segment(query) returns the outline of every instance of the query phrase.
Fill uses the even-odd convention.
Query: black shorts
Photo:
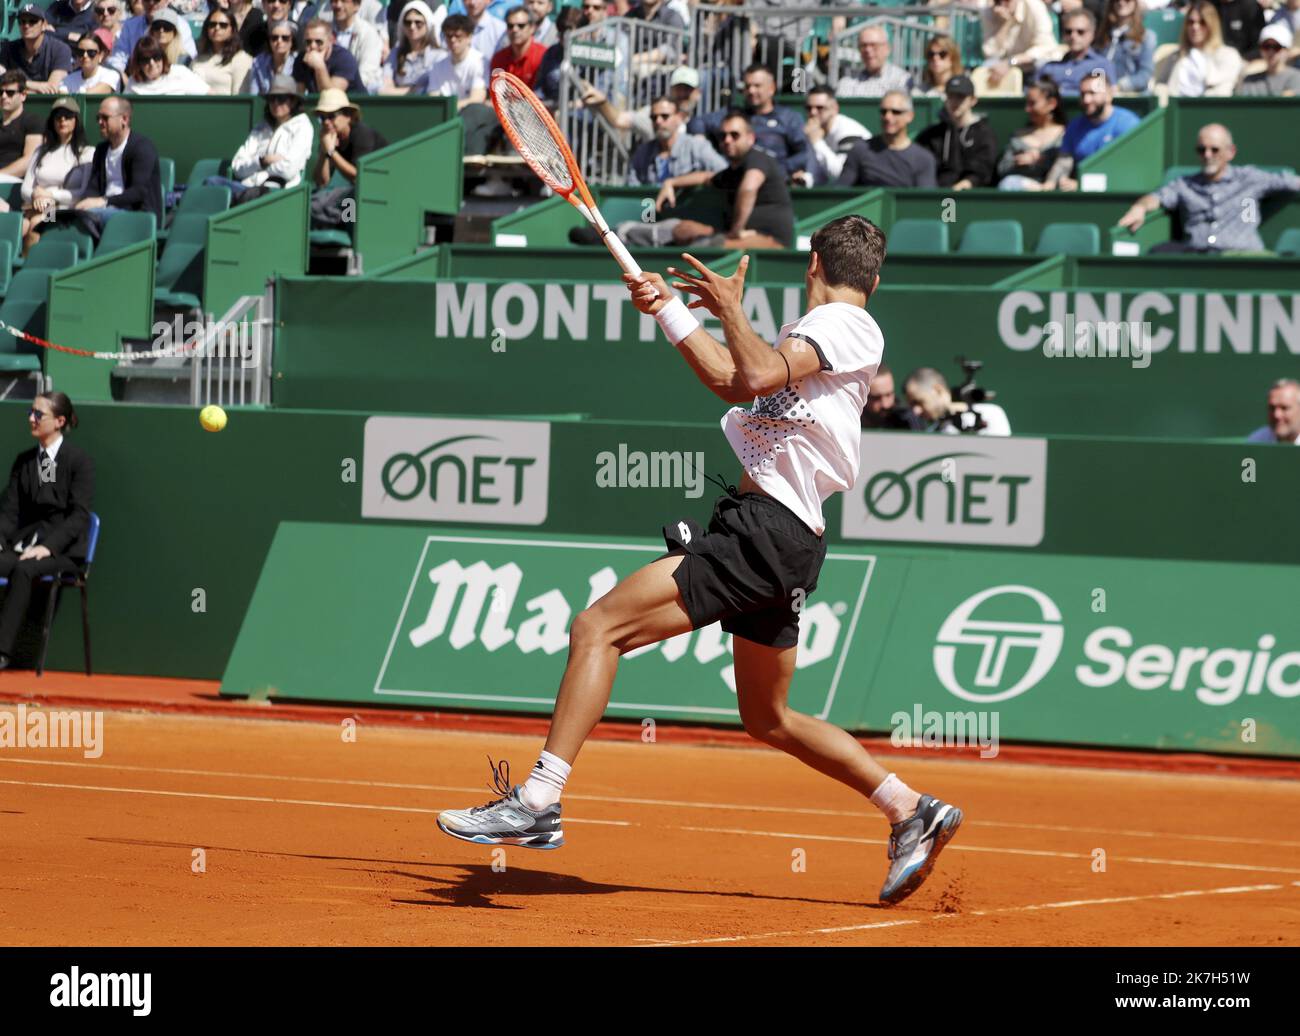
[[[674,577],[695,630],[720,620],[724,631],[770,647],[787,648],[798,644],[799,615],[815,587],[826,552],[825,536],[816,536],[798,516],[771,496],[753,492],[719,497],[707,530],[688,519],[664,525],[663,534],[670,551],[686,551]]]

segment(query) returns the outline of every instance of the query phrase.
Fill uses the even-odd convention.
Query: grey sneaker
[[[917,890],[930,874],[941,850],[954,835],[963,818],[962,810],[924,794],[920,798],[916,812],[908,819],[892,826],[888,850],[891,865],[880,895],[880,902],[891,905],[899,903]]]
[[[561,820],[561,805],[556,803],[540,811],[534,811],[523,803],[521,796],[522,786],[511,786],[507,761],[496,764],[489,758],[493,774],[492,788],[501,797],[485,805],[463,810],[449,810],[438,814],[437,825],[444,833],[459,839],[482,844],[510,845],[540,849],[557,849],[564,844]]]

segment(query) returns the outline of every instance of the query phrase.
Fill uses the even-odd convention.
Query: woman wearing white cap
[[[382,85],[379,92],[385,95],[405,95],[424,78],[438,57],[445,53],[441,48],[441,27],[447,13],[445,6],[440,6],[435,14],[423,0],[411,0],[402,7],[399,22],[401,30],[398,44],[390,53],[384,65]]]
[[[1236,92],[1239,96],[1265,97],[1300,96],[1300,70],[1288,64],[1291,47],[1294,41],[1293,32],[1282,19],[1267,24],[1260,35],[1259,46],[1260,52],[1267,64],[1266,70],[1246,77]]]
[[[25,252],[39,239],[38,229],[46,225],[56,211],[70,209],[74,202],[72,191],[64,185],[74,168],[86,165],[93,159],[94,149],[87,144],[80,111],[76,101],[69,97],[60,97],[52,103],[45,125],[43,142],[34,153],[23,180],[21,191],[23,206],[23,243]],[[85,36],[82,41],[90,41],[93,37]]]

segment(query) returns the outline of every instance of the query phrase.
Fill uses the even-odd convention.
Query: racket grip
[[[612,230],[606,228],[602,238],[608,249],[624,271],[636,277],[642,275],[642,270],[630,254],[623,243]]]

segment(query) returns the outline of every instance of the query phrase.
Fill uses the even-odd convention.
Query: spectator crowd
[[[572,104],[623,132],[631,157],[629,183],[655,187],[660,215],[678,222],[629,232],[663,242],[743,242],[750,247],[790,247],[793,188],[820,186],[1071,191],[1079,188],[1078,164],[1137,125],[1140,118],[1115,98],[1158,91],[1175,96],[1294,96],[1300,85],[1295,35],[1297,0],[976,0],[983,37],[974,51],[936,30],[925,43],[923,68],[910,71],[896,61],[890,29],[877,22],[855,32],[858,58],[832,81],[813,82],[798,90],[803,110],[777,103],[786,70],[755,61],[734,86],[729,109],[701,111],[701,70],[681,63],[684,55],[662,41],[652,54],[629,53],[625,34],[591,37],[612,44],[614,62],[661,68],[667,88],[651,104],[629,111],[616,106],[611,72],[585,70],[584,94]],[[334,194],[315,214],[323,227],[355,178],[356,160],[384,139],[361,120],[364,97],[372,95],[452,97],[465,126],[467,156],[507,148],[488,102],[487,82],[496,68],[513,72],[554,104],[562,77],[565,35],[616,15],[674,29],[690,29],[692,0],[575,0],[557,11],[554,0],[56,0],[47,7],[27,2],[16,13],[19,36],[0,47],[4,115],[0,131],[0,181],[17,182],[42,169],[23,197],[34,237],[51,208],[76,204],[54,181],[85,141],[79,104],[57,109],[44,126],[22,111],[28,95],[261,95],[266,116],[220,179],[238,202],[306,178]],[[709,181],[723,190],[727,208],[709,221],[674,214],[679,189]],[[980,110],[983,96],[1022,94],[1026,122],[1002,140]],[[1165,6],[1182,13],[1177,41],[1158,46],[1148,14]],[[839,108],[848,98],[868,98],[880,108],[876,133]],[[1190,204],[1176,184],[1125,217],[1136,228],[1146,210]],[[1230,171],[1235,190],[1248,194],[1287,189],[1283,182]],[[916,97],[942,98],[938,120],[918,125]],[[1195,234],[1188,247],[1214,250],[1213,235]],[[316,136],[332,145],[307,169]],[[56,123],[76,118],[76,133],[69,138]],[[750,24],[748,39],[758,42],[761,27]]]

